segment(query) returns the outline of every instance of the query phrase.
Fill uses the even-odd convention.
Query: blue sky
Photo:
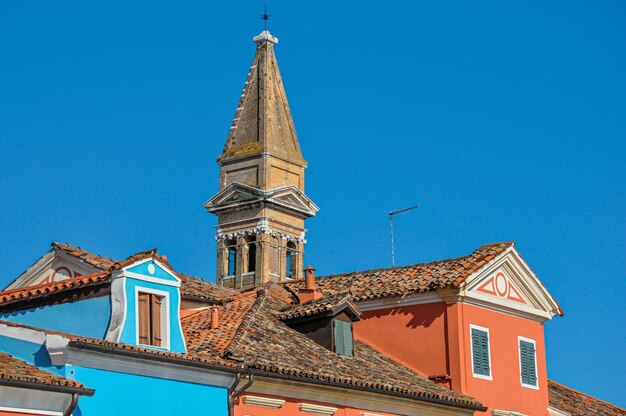
[[[397,265],[464,255],[486,242],[515,240],[518,250],[560,303],[566,315],[545,324],[551,378],[626,407],[626,373],[623,293],[626,289],[626,143],[626,3],[620,1],[430,2],[319,1],[295,2],[273,0],[270,4],[270,30],[281,40],[276,51],[304,154],[308,162],[306,192],[322,211],[309,221],[306,260],[324,274],[390,265],[388,211],[419,203],[422,208],[395,218]],[[205,2],[111,1],[20,2],[0,0],[0,272],[0,283],[7,284],[47,250],[51,241],[71,242],[98,253],[119,258],[156,246],[178,270],[213,279],[215,266],[214,219],[201,205],[218,190],[217,163],[255,49],[251,40],[261,29],[262,1]]]

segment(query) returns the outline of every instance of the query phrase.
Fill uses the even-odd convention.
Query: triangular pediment
[[[563,315],[560,307],[544,286],[515,249],[512,247],[504,253],[468,278],[463,291],[464,298],[473,303],[510,313],[530,317],[541,320],[549,319],[556,315]]]
[[[126,277],[135,278],[172,286],[180,286],[181,281],[174,271],[158,260],[157,258],[149,257],[130,264],[124,267],[119,274]]]
[[[213,197],[207,201],[204,205],[208,212],[215,213],[222,210],[240,207],[259,202],[272,205],[280,208],[295,212],[306,217],[313,216],[319,209],[308,197],[295,186],[291,185],[266,191],[247,185],[236,182],[233,182]]]
[[[5,290],[20,288],[61,281],[72,278],[89,275],[103,270],[80,259],[70,255],[59,249],[53,248],[41,257],[23,273],[8,285]]]

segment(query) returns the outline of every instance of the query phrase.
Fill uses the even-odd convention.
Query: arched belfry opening
[[[217,281],[225,286],[238,288],[249,287],[269,281],[279,281],[302,278],[305,237],[304,220],[317,214],[318,208],[304,193],[304,171],[308,164],[303,158],[274,51],[278,39],[266,30],[255,38],[256,51],[222,154],[217,158],[220,169],[220,191],[204,204],[207,211],[218,216],[217,235]]]

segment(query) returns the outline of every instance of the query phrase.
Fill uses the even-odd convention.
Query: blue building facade
[[[176,272],[153,252],[140,258],[132,257],[128,260],[117,264],[108,271],[96,271],[93,275],[80,277],[59,284],[62,290],[52,286],[49,292],[36,297],[30,292],[28,301],[9,302],[0,315],[0,350],[50,373],[77,381],[96,391],[92,397],[81,397],[73,415],[148,414],[180,414],[182,407],[187,415],[228,415],[228,390],[237,382],[236,369],[196,360],[188,356],[184,335],[180,323],[181,296],[180,291],[181,281]],[[81,290],[65,287],[73,280]],[[37,399],[33,396],[29,405],[37,407]],[[46,411],[46,403],[40,403],[41,410]]]

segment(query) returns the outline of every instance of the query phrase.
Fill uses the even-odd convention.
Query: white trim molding
[[[440,294],[436,292],[427,292],[423,293],[417,293],[402,297],[398,297],[382,298],[373,300],[358,302],[358,306],[361,311],[366,311],[386,309],[390,308],[416,305],[432,303],[443,302],[443,300]]]
[[[472,324],[470,324],[470,334],[469,338],[470,346],[470,360],[471,364],[472,376],[475,378],[491,381],[493,380],[493,372],[491,360],[491,340],[489,328],[484,327]],[[487,335],[487,350],[488,356],[489,374],[488,376],[474,373],[474,357],[473,350],[472,329],[474,329],[485,332]]]
[[[518,354],[519,374],[521,386],[527,388],[535,390],[539,390],[539,377],[537,363],[537,353],[536,340],[520,336],[518,336],[518,340],[517,344]],[[521,350],[521,341],[525,341],[533,344],[534,350],[533,356],[534,362],[536,385],[525,384],[522,379],[522,373]]]
[[[156,348],[170,351],[171,330],[170,315],[170,292],[138,286],[135,286],[135,345],[151,348]],[[141,344],[139,341],[139,293],[143,293],[154,294],[161,297],[163,306],[160,310],[160,322],[162,338],[162,346],[157,346],[146,344]]]
[[[249,406],[253,406],[267,408],[278,409],[282,407],[286,401],[281,399],[269,398],[265,397],[248,395],[244,395],[242,398],[244,404]]]
[[[338,408],[334,407],[324,406],[306,403],[299,403],[298,406],[300,411],[304,413],[308,413],[329,416],[331,416],[335,414]]]
[[[547,411],[548,409],[548,415],[551,416],[571,416],[570,414],[562,411],[558,409],[548,406]]]
[[[527,415],[519,412],[507,410],[493,409],[492,411],[492,415],[495,416],[529,416]]]

